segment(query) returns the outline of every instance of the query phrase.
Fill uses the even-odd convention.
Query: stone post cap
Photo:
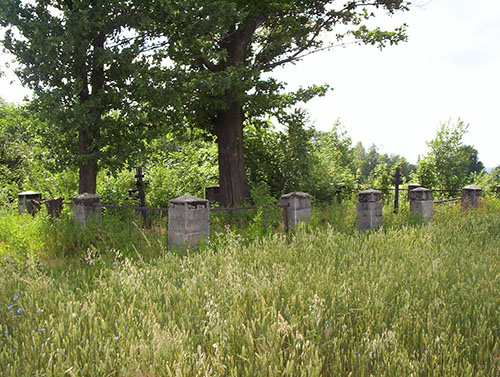
[[[423,187],[419,187],[409,191],[409,196],[410,200],[417,201],[423,201],[432,200],[432,191],[429,189]]]
[[[185,204],[197,206],[195,205],[201,205],[208,206],[209,202],[207,199],[205,199],[189,195],[185,195],[177,198],[175,198],[169,201],[169,204],[174,205],[185,205]]]
[[[463,188],[462,187],[462,191],[469,191],[482,192],[482,189],[479,187],[475,185],[469,185],[467,186]]]
[[[50,202],[48,203],[54,202],[58,202],[63,201],[63,198],[57,197],[55,198],[50,198],[45,200],[45,202]]]
[[[424,187],[421,184],[417,183],[410,183],[412,184],[408,184],[408,190],[411,191],[417,188],[422,187]]]
[[[377,190],[372,189],[368,189],[358,193],[358,200],[360,203],[367,202],[376,202],[380,200],[382,196],[382,192]]]
[[[205,188],[209,189],[220,189],[220,185],[218,184],[214,184],[216,185],[210,185]]]
[[[29,191],[23,192],[18,194],[18,196],[41,196],[41,193],[32,191],[31,190]]]
[[[302,192],[290,192],[292,193],[288,193],[281,196],[281,199],[294,198],[310,198],[310,195],[306,193]]]
[[[99,196],[93,194],[87,193],[82,193],[72,198],[72,203],[78,205],[83,204],[87,204],[98,203],[100,199]]]

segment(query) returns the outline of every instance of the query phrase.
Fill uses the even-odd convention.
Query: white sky
[[[408,42],[380,50],[371,46],[351,46],[310,56],[298,64],[281,69],[276,76],[289,82],[290,89],[315,83],[328,83],[333,89],[325,97],[312,100],[306,106],[316,127],[327,131],[338,117],[354,142],[361,141],[365,147],[375,143],[381,152],[399,154],[414,162],[428,152],[426,142],[433,138],[440,124],[449,120],[455,121],[460,118],[469,125],[469,131],[463,141],[479,150],[479,159],[488,167],[500,166],[499,144],[500,140],[500,106],[498,93],[500,89],[500,0],[431,0],[426,5],[392,17],[396,24],[408,23]]]
[[[418,155],[425,155],[427,151],[426,141],[433,138],[440,123],[460,118],[471,125],[464,141],[478,149],[480,160],[488,167],[500,166],[500,154],[497,149],[500,139],[500,104],[498,93],[500,89],[500,0],[431,0],[423,6],[395,16],[391,22],[396,25],[408,23],[409,41],[397,46],[388,47],[381,51],[371,46],[350,46],[312,55],[297,64],[276,70],[274,76],[288,82],[291,89],[312,84],[328,83],[333,89],[326,97],[314,99],[306,105],[316,129],[329,130],[337,117],[354,141],[362,141],[365,147],[376,144],[380,152],[400,154],[412,162],[416,162]],[[22,89],[13,76],[1,65],[7,76],[0,79],[0,97],[12,102],[18,102],[30,92]],[[0,63],[5,63],[5,56],[0,56]],[[427,0],[416,0],[422,4]]]

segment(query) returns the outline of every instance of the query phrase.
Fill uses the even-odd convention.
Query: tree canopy
[[[419,161],[416,176],[420,183],[426,187],[431,188],[446,190],[453,194],[453,192],[459,192],[462,187],[469,183],[469,179],[473,173],[481,173],[484,169],[483,163],[479,161],[477,151],[474,147],[464,144],[463,139],[468,130],[468,125],[459,119],[455,124],[449,121],[440,125],[435,137],[427,143],[429,148],[429,154]]]
[[[363,0],[337,1],[333,0],[269,1],[188,0],[168,2],[168,11],[158,9],[153,35],[169,39],[165,48],[158,52],[157,59],[162,60],[166,58],[173,62],[182,78],[177,80],[183,93],[190,96],[183,101],[185,112],[191,123],[204,128],[216,135],[219,149],[219,177],[224,203],[234,203],[244,201],[248,195],[243,154],[243,127],[246,120],[272,115],[283,116],[284,110],[301,101],[306,101],[325,92],[326,88],[315,86],[292,93],[283,93],[284,84],[265,74],[282,65],[295,62],[305,56],[334,44],[344,43],[349,40],[381,47],[406,40],[404,26],[388,31],[369,26],[380,10],[391,14],[409,9],[407,1]]]
[[[248,120],[271,116],[286,117],[285,110],[300,102],[325,93],[326,87],[315,86],[283,94],[284,84],[265,74],[284,64],[296,62],[306,55],[335,44],[351,41],[383,47],[406,40],[404,26],[387,31],[375,26],[373,21],[382,11],[391,14],[408,9],[408,2],[401,0],[323,0],[279,1],[179,0],[163,1],[105,0],[41,0],[33,1],[9,0],[1,4],[0,23],[8,29],[2,43],[15,57],[20,66],[18,74],[22,82],[34,90],[34,104],[53,127],[46,129],[47,137],[62,162],[78,164],[80,171],[80,191],[95,192],[98,164],[122,163],[141,147],[140,143],[154,127],[145,120],[145,116],[158,115],[157,120],[175,114],[167,120],[181,130],[187,125],[204,128],[215,135],[218,145],[219,177],[223,202],[227,204],[242,202],[249,196],[243,152],[243,127]]]
[[[11,0],[1,3],[0,23],[7,28],[2,42],[5,48],[14,55],[19,66],[17,74],[23,84],[33,90],[34,98],[32,105],[47,122],[49,126],[40,130],[61,164],[74,164],[79,166],[80,173],[79,192],[95,192],[98,163],[107,164],[120,163],[141,147],[140,142],[144,129],[141,125],[143,115],[134,99],[134,91],[137,85],[133,75],[140,66],[136,59],[145,48],[143,40],[131,37],[134,29],[140,22],[144,6],[124,0],[103,1],[91,0],[28,1]]]

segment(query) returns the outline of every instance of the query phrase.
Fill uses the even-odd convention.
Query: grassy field
[[[0,247],[2,258],[0,269],[0,376],[371,376],[500,376],[500,204],[487,200],[483,209],[463,214],[455,207],[440,210],[432,224],[419,225],[404,213],[398,216],[385,214],[386,225],[383,230],[361,234],[353,230],[354,210],[337,207],[315,212],[312,226],[298,230],[288,238],[281,232],[248,241],[243,235],[227,232],[216,237],[201,249],[182,257],[167,251],[158,236],[139,230],[126,233],[118,221],[103,224],[98,237],[92,236],[92,229],[77,235],[73,224],[63,219],[54,225],[42,217],[33,219],[5,213],[0,222]]]

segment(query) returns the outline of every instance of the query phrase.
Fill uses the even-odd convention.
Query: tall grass
[[[101,254],[111,241],[90,244],[96,249],[92,264],[66,257],[59,259],[56,267],[27,258],[24,263],[4,261],[0,268],[0,376],[320,376],[350,375],[357,376],[500,376],[500,208],[496,202],[486,202],[485,208],[465,214],[456,209],[439,209],[434,223],[411,225],[403,213],[393,217],[387,211],[383,216],[393,222],[382,230],[361,234],[348,228],[351,217],[323,212],[312,220],[325,226],[302,227],[289,237],[281,233],[242,243],[243,236],[228,232],[215,237],[201,249],[184,257],[157,248],[157,257],[126,259],[116,243],[107,258]],[[148,243],[137,238],[125,240],[134,241],[139,252]],[[339,217],[337,223],[325,221],[328,216]]]

